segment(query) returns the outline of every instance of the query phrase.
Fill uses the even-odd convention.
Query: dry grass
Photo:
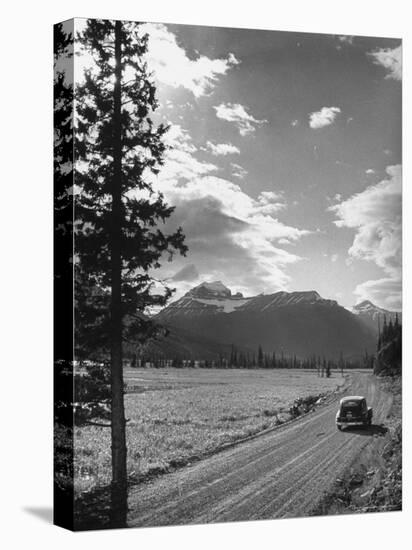
[[[289,407],[296,398],[325,393],[344,383],[340,375],[333,373],[330,379],[320,378],[313,371],[269,370],[153,369],[132,369],[125,372],[127,384],[136,393],[126,394],[126,416],[129,420],[127,425],[128,465],[129,475],[137,478],[151,472],[161,472],[217,449],[224,444],[258,432],[289,419]],[[75,488],[77,493],[108,484],[111,476],[110,436],[109,429],[89,426],[75,429]]]

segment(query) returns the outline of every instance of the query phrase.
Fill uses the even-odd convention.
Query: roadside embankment
[[[401,377],[385,377],[376,379],[380,389],[388,393],[392,401],[392,406],[380,431],[376,430],[376,435],[371,443],[352,463],[342,476],[336,480],[332,490],[322,500],[311,515],[326,515],[347,514],[363,512],[371,512],[394,511],[402,509],[402,393],[401,389],[402,381]]]

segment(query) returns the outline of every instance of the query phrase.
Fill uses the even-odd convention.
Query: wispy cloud
[[[221,143],[215,144],[211,141],[207,141],[206,145],[206,149],[210,151],[213,155],[218,156],[225,156],[231,154],[240,154],[239,148],[229,143]]]
[[[197,149],[193,144],[189,133],[179,125],[173,124],[170,128],[166,135],[166,144],[169,148],[166,161],[162,171],[162,175],[165,180],[174,181],[176,184],[181,179],[185,180],[209,174],[218,170],[218,167],[214,164],[198,160],[195,155]]]
[[[338,107],[323,107],[318,111],[316,111],[309,114],[309,126],[313,129],[319,129],[332,124],[335,120],[338,114],[341,113],[341,109]]]
[[[158,81],[176,88],[181,86],[189,90],[197,97],[210,93],[214,88],[219,78],[224,75],[232,68],[241,62],[232,53],[228,53],[227,57],[214,59],[201,55],[194,59],[189,58],[184,48],[179,45],[174,34],[163,24],[145,24],[142,29],[149,33],[149,45],[148,62]]]
[[[374,64],[380,65],[387,70],[386,79],[401,80],[402,78],[402,46],[397,46],[399,47],[391,49],[389,48],[383,48],[367,53],[368,57],[372,58]]]
[[[267,123],[267,120],[258,120],[246,111],[245,107],[240,104],[227,103],[223,103],[217,106],[214,106],[215,111],[218,118],[229,122],[233,122],[237,127],[241,136],[245,136],[254,133],[257,126]]]

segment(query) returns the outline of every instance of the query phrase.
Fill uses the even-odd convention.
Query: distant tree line
[[[373,369],[375,356],[366,351],[360,359],[352,359],[344,358],[342,352],[338,360],[315,354],[305,358],[298,357],[296,354],[288,355],[282,350],[278,352],[274,351],[270,353],[264,352],[260,344],[255,352],[240,350],[232,343],[230,353],[217,355],[215,359],[187,358],[177,357],[169,358],[160,353],[150,353],[138,356],[134,354],[130,362],[130,367],[173,368],[215,368],[220,369],[224,368],[263,369],[309,369],[317,371],[319,376],[330,377],[332,370],[343,372],[348,369],[365,368]]]

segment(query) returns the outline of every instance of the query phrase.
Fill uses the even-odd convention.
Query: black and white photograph
[[[76,18],[54,25],[54,523],[74,531],[120,528],[155,527],[395,512],[402,511],[402,37],[315,33],[103,19]]]

